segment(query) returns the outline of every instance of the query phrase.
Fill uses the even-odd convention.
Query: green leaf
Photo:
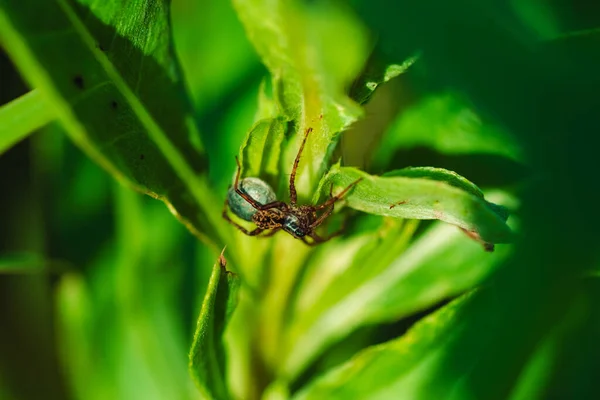
[[[242,145],[242,157],[241,161],[243,168],[244,176],[261,177],[272,185],[277,184],[276,180],[279,175],[279,164],[282,145],[287,124],[283,118],[274,118],[259,120],[248,133],[245,141]]]
[[[4,39],[7,51],[28,82],[42,93],[74,141],[91,157],[116,177],[138,190],[160,199],[196,234],[218,241],[223,232],[219,231],[219,212],[207,186],[205,171],[206,162],[194,122],[191,117],[171,48],[168,13],[169,2],[160,0],[95,2],[81,5],[62,0],[48,2],[5,0],[0,5],[0,33]]]
[[[393,158],[398,148],[410,149],[420,146],[426,146],[444,154],[489,154],[500,155],[516,161],[523,160],[523,152],[514,136],[499,127],[483,119],[462,99],[455,93],[447,92],[433,94],[426,97],[400,114],[388,130],[374,158],[378,165],[387,165]]]
[[[418,60],[419,56],[415,55],[406,59],[405,61],[400,64],[393,63],[385,65],[380,65],[383,63],[373,60],[368,63],[366,71],[354,82],[350,91],[350,97],[354,99],[361,104],[367,103],[371,98],[375,91],[379,86],[404,73]]]
[[[67,376],[76,398],[90,400],[112,398],[142,399],[147,400],[173,398],[180,399],[197,398],[198,394],[188,371],[189,340],[185,339],[189,328],[181,323],[189,318],[188,307],[182,307],[181,296],[186,290],[184,283],[192,280],[185,270],[188,259],[184,254],[191,243],[189,235],[161,204],[138,194],[115,182],[111,182],[114,199],[115,237],[103,245],[101,251],[91,253],[92,262],[86,261],[86,275],[71,273],[63,275],[57,286],[59,343]]]
[[[360,178],[363,179],[344,197],[349,207],[372,214],[413,219],[437,219],[457,226],[480,237],[485,243],[510,243],[514,236],[505,222],[508,213],[500,206],[485,201],[482,193],[475,185],[452,171],[432,167],[408,168],[391,172],[382,177],[373,176],[353,168],[334,166],[322,182],[322,187],[328,187],[330,181],[341,190]]]
[[[453,394],[449,391],[445,392],[440,388],[427,385],[426,380],[435,369],[446,348],[456,335],[460,327],[460,310],[470,296],[463,296],[418,323],[399,339],[369,348],[361,352],[350,361],[319,378],[292,398],[296,400],[366,398],[372,399],[413,398],[441,398],[434,395],[439,392],[445,399]]]
[[[278,104],[272,96],[270,82],[266,78],[261,81],[259,88],[258,99],[258,109],[256,113],[256,119],[258,120],[274,118],[278,115],[279,108]]]
[[[491,273],[508,254],[509,248],[502,248],[494,254],[487,253],[458,230],[448,225],[438,224],[430,229],[402,253],[385,243],[395,240],[400,244],[407,239],[392,232],[388,239],[380,240],[377,236],[364,238],[364,243],[357,244],[368,249],[363,253],[352,252],[350,247],[345,251],[355,261],[343,270],[334,262],[313,264],[314,271],[302,285],[306,294],[297,301],[288,335],[288,343],[291,349],[283,368],[285,376],[296,376],[320,351],[362,326],[394,321],[422,310],[442,300],[459,294],[471,288]],[[395,259],[385,260],[389,251],[400,253]],[[379,241],[381,246],[369,246]],[[378,258],[383,258],[382,265],[378,263]],[[374,254],[379,254],[376,260],[372,259]],[[407,237],[413,235],[409,230]],[[329,290],[335,285],[336,290]]]
[[[226,263],[222,255],[214,266],[197,324],[196,330],[189,355],[189,364],[190,372],[201,392],[207,397],[217,399],[225,399],[231,397],[227,387],[225,353],[223,341],[223,333],[237,303],[237,295],[240,283],[239,278],[225,269]]]
[[[279,105],[279,114],[294,122],[296,131],[300,133],[286,150],[283,164],[287,169],[291,167],[304,132],[311,126],[314,130],[305,150],[304,162],[299,165],[298,173],[301,177],[306,172],[308,179],[299,179],[299,193],[309,193],[328,166],[332,145],[338,139],[337,134],[347,128],[363,114],[362,108],[346,95],[345,90],[358,74],[366,58],[367,50],[366,32],[357,18],[350,10],[336,3],[317,3],[307,4],[297,1],[274,3],[262,0],[247,1],[235,0],[234,5],[250,39],[273,78],[274,97]]]
[[[94,345],[92,340],[94,329],[94,318],[100,319],[98,313],[94,313],[94,306],[91,293],[81,275],[74,273],[69,273],[61,277],[56,286],[55,304],[57,311],[57,324],[58,355],[64,362],[64,373],[69,380],[74,398],[82,399],[86,397],[95,400],[107,396],[117,390],[110,390],[105,382],[106,376],[104,365],[104,358],[97,359],[93,356],[99,349]],[[102,354],[107,354],[106,347],[101,349]]]
[[[32,91],[0,107],[0,155],[11,147],[51,121],[55,120],[55,114],[52,108],[45,100],[38,91]]]
[[[554,304],[551,297],[540,300],[532,295],[525,300],[520,292],[516,302],[514,292],[508,292],[505,279],[491,281],[489,285],[459,299],[419,322],[401,338],[364,351],[345,364],[321,377],[299,394],[297,399],[327,398],[343,398],[348,393],[369,393],[369,398],[380,399],[390,398],[501,399],[508,398],[511,391],[514,398],[545,398],[546,393],[577,392],[587,399],[591,374],[580,380],[580,375],[594,371],[590,357],[582,356],[573,364],[580,363],[578,374],[569,373],[553,376],[563,364],[574,360],[573,354],[589,354],[595,350],[594,339],[598,325],[596,316],[591,312],[589,294],[597,292],[596,287],[585,287],[581,281],[567,281],[557,289],[561,291],[574,283],[580,294],[564,303]],[[555,385],[559,376],[573,378],[575,385]],[[536,294],[541,293],[529,283],[516,289]],[[581,346],[585,351],[566,348],[565,361],[559,358],[568,345]],[[549,312],[534,312],[550,303],[554,306]],[[583,333],[581,340],[571,340]],[[576,371],[571,364],[568,372]],[[528,313],[522,313],[519,308],[524,308]]]

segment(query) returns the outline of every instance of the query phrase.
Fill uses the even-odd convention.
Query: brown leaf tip
[[[218,260],[219,264],[222,268],[226,268],[227,262],[226,258],[224,257],[224,253],[226,249],[226,247],[224,247],[220,255]]]

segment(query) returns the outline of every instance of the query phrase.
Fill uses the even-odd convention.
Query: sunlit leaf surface
[[[437,168],[409,168],[392,172],[383,177],[371,176],[356,169],[344,167],[334,167],[324,181],[326,187],[332,183],[339,188],[344,188],[361,177],[362,179],[345,198],[348,205],[355,209],[374,214],[404,218],[427,219],[438,219],[458,226],[468,231],[477,233],[484,241],[492,243],[505,243],[513,241],[512,234],[506,223],[507,213],[500,207],[487,202],[478,188],[466,179],[450,171]]]
[[[234,1],[235,6],[250,39],[273,77],[273,92],[279,108],[279,113],[287,119],[294,122],[298,142],[307,128],[312,127],[314,131],[305,150],[305,162],[299,166],[300,176],[307,170],[306,181],[300,181],[301,192],[305,193],[316,185],[318,178],[327,168],[332,144],[337,141],[339,133],[348,127],[362,115],[361,108],[345,94],[345,89],[357,75],[366,59],[367,45],[366,32],[357,17],[348,9],[337,4],[304,4],[298,1],[275,3],[261,0],[251,1]],[[283,159],[285,171],[291,167],[299,144],[288,147]],[[338,44],[342,39],[348,44],[342,48]]]

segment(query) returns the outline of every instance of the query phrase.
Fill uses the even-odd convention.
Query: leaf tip
[[[222,269],[226,270],[227,262],[227,261],[224,255],[227,246],[224,246],[226,247],[223,247],[222,251],[219,256],[218,260],[219,264]]]

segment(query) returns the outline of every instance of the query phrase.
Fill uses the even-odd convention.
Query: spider
[[[301,154],[312,128],[307,128],[294,162],[289,181],[290,204],[276,200],[262,204],[249,195],[240,184],[241,164],[236,156],[237,170],[236,177],[232,189],[246,202],[254,209],[252,214],[244,218],[252,221],[256,225],[255,229],[250,231],[231,220],[227,213],[227,207],[231,198],[225,201],[222,217],[245,234],[251,236],[258,236],[266,230],[271,230],[260,237],[270,237],[281,229],[308,245],[315,245],[326,241],[342,233],[343,228],[325,237],[319,236],[315,231],[333,211],[335,203],[343,198],[348,191],[362,180],[362,177],[353,182],[337,195],[332,195],[333,182],[331,186],[329,199],[320,205],[298,205],[295,183],[295,177]],[[267,191],[272,189],[265,183],[261,181],[266,188],[257,189],[265,192],[263,198],[269,197]],[[313,241],[306,240],[309,236]],[[318,211],[323,211],[319,216]]]

